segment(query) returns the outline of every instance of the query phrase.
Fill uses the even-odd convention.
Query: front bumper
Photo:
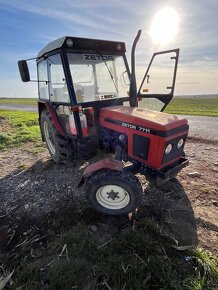
[[[190,161],[186,158],[182,157],[178,162],[176,165],[172,166],[162,170],[158,170],[157,174],[160,178],[165,179],[170,179],[176,176],[184,167],[188,166],[189,162]]]
[[[176,176],[184,167],[188,166],[189,162],[188,158],[182,157],[177,163],[160,170],[153,169],[147,168],[145,173],[146,177],[156,185],[159,186],[165,183]]]

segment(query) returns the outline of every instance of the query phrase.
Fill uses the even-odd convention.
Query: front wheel
[[[111,215],[118,215],[127,214],[131,212],[136,209],[139,205],[141,200],[142,190],[141,184],[138,180],[132,173],[125,171],[118,171],[106,169],[102,169],[94,173],[86,179],[85,187],[87,198],[90,204],[99,212]]]

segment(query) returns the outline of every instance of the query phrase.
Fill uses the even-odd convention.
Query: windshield
[[[78,103],[110,99],[117,98],[127,97],[129,89],[129,78],[123,57],[117,55],[95,54],[84,53],[82,54],[68,53],[68,59],[74,87],[75,92]]]

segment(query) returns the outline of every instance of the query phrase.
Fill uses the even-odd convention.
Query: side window
[[[57,54],[50,57],[49,58],[49,72],[50,80],[49,84],[50,88],[50,100],[54,102],[60,102],[69,103],[70,101],[68,90],[66,82],[62,63],[61,58],[59,54]]]
[[[47,62],[46,60],[41,62],[38,65],[38,76],[39,84],[38,82],[39,94],[39,98],[42,99],[49,99],[48,82],[47,64]]]
[[[119,57],[121,56],[115,58],[115,63],[114,65],[116,73],[117,79],[117,85],[119,93],[119,97],[127,97],[128,95],[130,83],[130,81],[126,68],[123,57]]]

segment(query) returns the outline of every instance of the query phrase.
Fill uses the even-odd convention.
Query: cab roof
[[[38,53],[37,58],[40,58],[46,54],[60,48],[74,50],[78,52],[79,50],[84,51],[88,50],[92,50],[96,52],[100,51],[101,53],[102,51],[109,52],[124,52],[126,51],[125,44],[124,42],[110,41],[106,40],[92,39],[67,36],[63,36],[63,37],[57,39],[49,43]]]

